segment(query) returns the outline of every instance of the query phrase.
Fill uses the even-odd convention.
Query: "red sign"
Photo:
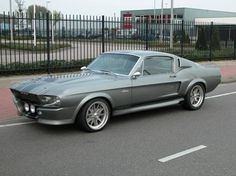
[[[124,14],[123,17],[124,22],[123,27],[125,29],[131,29],[132,27],[132,14],[128,13],[126,14]]]

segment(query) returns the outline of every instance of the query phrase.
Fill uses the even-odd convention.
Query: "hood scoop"
[[[77,78],[88,77],[92,75],[92,73],[86,72],[82,73],[75,73],[71,74],[57,75],[50,75],[46,77],[42,78],[45,80],[43,81],[50,82],[51,82],[62,79],[72,79]]]

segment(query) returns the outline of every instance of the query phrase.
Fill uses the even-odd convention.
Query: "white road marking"
[[[231,92],[217,95],[207,97],[204,99],[209,99],[216,98],[220,97],[225,96],[236,94],[236,90],[235,92]]]
[[[163,163],[177,158],[183,156],[197,151],[203,149],[207,147],[208,146],[201,145],[193,148],[191,148],[189,149],[175,154],[162,158],[157,161],[162,162],[163,162]]]
[[[0,125],[0,128],[7,127],[16,126],[29,124],[36,123],[33,121],[31,122],[27,122],[17,123],[13,123]]]

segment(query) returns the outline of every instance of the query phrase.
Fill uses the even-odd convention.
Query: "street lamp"
[[[54,15],[52,10],[51,17],[52,15],[51,24],[51,31],[52,43],[54,43]],[[47,0],[46,3],[46,7],[48,11],[49,14],[50,12],[50,10],[48,8],[48,4],[52,1]]]

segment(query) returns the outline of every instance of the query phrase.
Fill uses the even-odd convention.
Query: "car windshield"
[[[97,57],[88,67],[88,69],[90,69],[94,71],[100,71],[108,73],[113,73],[117,74],[128,75],[134,66],[138,59],[138,57],[136,56],[125,54],[112,54],[108,53],[110,54],[103,54]]]

